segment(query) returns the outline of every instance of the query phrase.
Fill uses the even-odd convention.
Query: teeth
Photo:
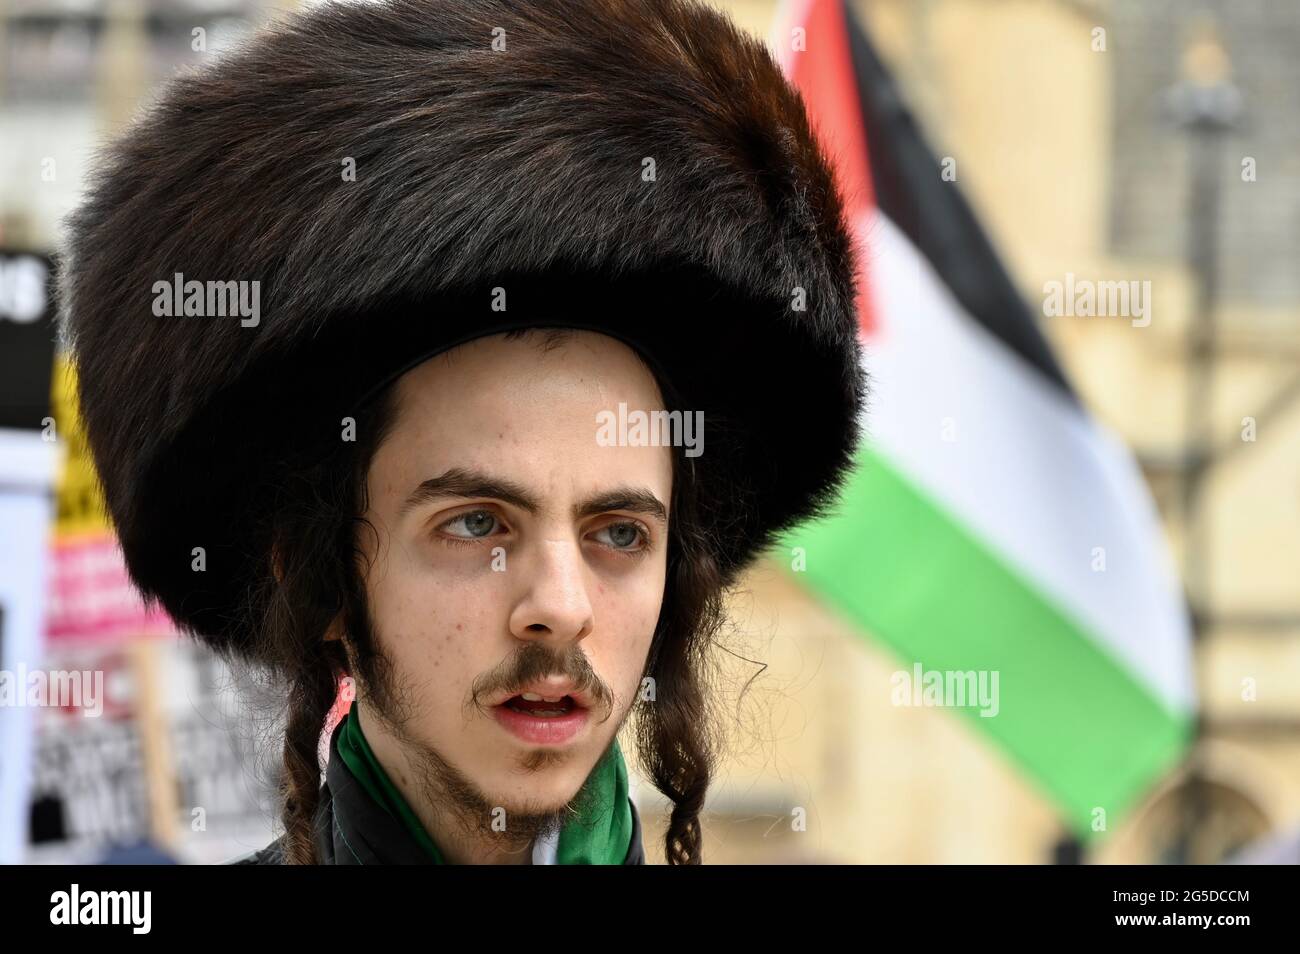
[[[527,692],[521,694],[521,698],[531,702],[544,701],[553,703],[560,702],[564,697],[545,697],[535,693]]]

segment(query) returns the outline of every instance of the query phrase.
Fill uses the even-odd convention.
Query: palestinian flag
[[[917,694],[961,685],[962,674],[996,674],[997,706],[956,705],[1048,793],[1075,834],[1085,839],[1112,828],[1148,787],[1178,761],[1192,737],[1194,698],[1188,616],[1146,487],[1128,452],[1088,416],[952,179],[926,146],[890,77],[842,0],[801,0],[787,4],[772,41],[835,163],[863,252],[861,322],[872,389],[865,422],[868,444],[834,518],[806,524],[783,539],[787,548],[804,548],[797,578],[898,654]]]

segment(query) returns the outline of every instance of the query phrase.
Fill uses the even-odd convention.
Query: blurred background
[[[743,581],[717,659],[717,714],[729,743],[705,814],[707,863],[1203,863],[1300,859],[1300,64],[1300,6],[1286,0],[873,0],[846,3],[715,2],[776,50],[805,95],[840,169],[864,248],[863,334],[879,388],[868,423],[884,478],[851,486],[835,528],[795,533]],[[77,426],[68,370],[53,347],[49,296],[62,218],[76,206],[97,146],[123,128],[177,70],[200,65],[297,3],[179,0],[0,0],[0,535],[0,657],[11,681],[26,669],[103,673],[102,714],[49,705],[0,704],[0,861],[36,863],[167,856],[187,863],[220,861],[268,843],[274,833],[274,729],[245,719],[256,679],[227,669],[139,607],[121,568]],[[928,672],[1002,675],[996,715],[943,695],[919,702]],[[663,797],[635,778],[649,861],[662,863]],[[1108,282],[1134,294],[1121,313],[1104,309]],[[874,513],[901,514],[897,534]],[[50,497],[44,448],[58,476]]]

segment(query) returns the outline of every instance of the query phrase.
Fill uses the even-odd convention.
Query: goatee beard
[[[611,756],[617,732],[577,793],[560,807],[545,808],[530,804],[507,806],[487,796],[473,781],[455,767],[433,746],[419,739],[409,728],[418,721],[411,702],[413,694],[400,685],[393,664],[380,648],[371,629],[364,643],[372,651],[360,655],[350,646],[357,687],[357,698],[367,702],[367,715],[373,715],[399,747],[413,775],[419,797],[449,823],[456,825],[468,838],[513,854],[523,851],[537,838],[557,834],[571,820],[590,815],[596,795],[593,785],[599,767]],[[519,770],[533,774],[571,757],[565,754],[543,749],[531,752],[517,762]]]
[[[347,627],[357,638],[343,640],[357,684],[357,698],[366,701],[368,716],[372,714],[398,746],[413,775],[419,797],[443,819],[456,826],[472,840],[511,853],[521,852],[538,837],[555,835],[570,821],[591,815],[597,796],[593,782],[605,760],[612,757],[618,728],[576,794],[557,808],[540,807],[535,803],[507,806],[489,797],[466,775],[454,767],[435,747],[417,737],[410,727],[418,723],[414,694],[401,679],[377,637],[363,588],[355,592]],[[561,658],[535,642],[521,649],[509,670],[495,675],[512,683],[560,669],[584,687],[607,720],[615,714],[615,699],[581,654]],[[516,767],[527,776],[572,759],[572,755],[542,748],[530,752],[517,760]],[[466,714],[484,711],[480,696],[488,687],[475,684]]]
[[[474,782],[453,766],[433,747],[414,738],[408,728],[410,720],[402,712],[394,713],[381,708],[374,697],[367,696],[371,711],[401,748],[421,799],[454,824],[468,837],[511,853],[523,851],[539,837],[555,835],[570,821],[589,814],[595,797],[593,782],[598,767],[610,753],[604,753],[575,795],[558,808],[541,808],[534,804],[508,806],[488,797]],[[533,768],[539,768],[553,759],[552,753],[542,752],[531,758]]]

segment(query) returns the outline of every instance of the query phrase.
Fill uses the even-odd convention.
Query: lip
[[[504,702],[491,708],[496,721],[521,741],[531,745],[563,745],[573,741],[587,725],[589,709],[580,705],[575,706],[570,712],[562,716],[547,717],[535,716],[509,708]]]
[[[526,693],[533,693],[546,698],[559,698],[567,695],[582,709],[592,709],[592,701],[587,694],[581,691],[571,683],[551,683],[539,681],[527,684],[513,691],[499,697],[494,702],[494,706],[501,706],[516,696]]]

